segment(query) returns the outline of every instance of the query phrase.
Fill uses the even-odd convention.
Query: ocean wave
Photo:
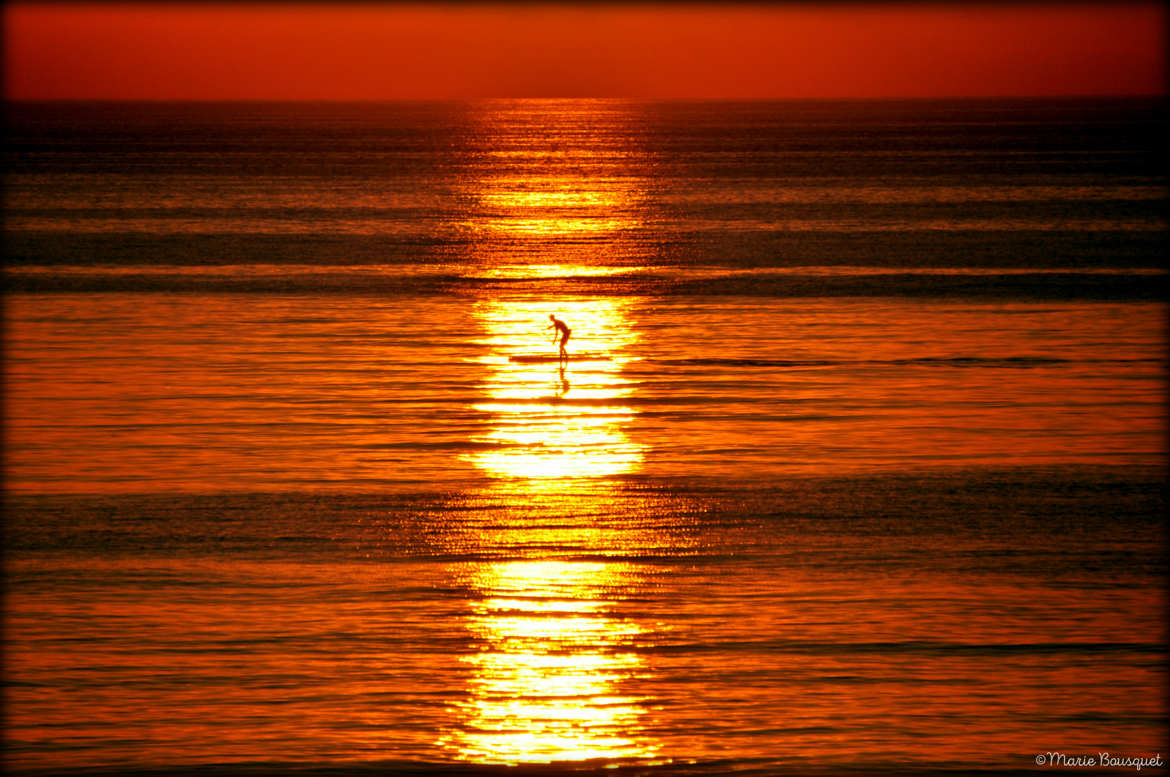
[[[109,272],[87,269],[70,272],[24,268],[18,265],[5,269],[2,282],[7,293],[132,293],[136,292],[351,295],[418,297],[459,294],[477,296],[501,293],[578,294],[608,297],[712,297],[727,296],[813,298],[866,297],[1145,300],[1164,300],[1170,291],[1167,274],[1142,271],[1105,273],[1088,271],[990,273],[978,275],[955,274],[948,271],[841,275],[779,273],[734,273],[689,279],[685,273],[624,274],[619,276],[483,277],[440,271],[426,274],[332,273],[323,267],[320,272],[258,275],[242,270],[223,274],[169,273],[148,270]]]

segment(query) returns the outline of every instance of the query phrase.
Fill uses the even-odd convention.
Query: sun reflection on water
[[[473,244],[473,262],[487,266],[514,264],[538,265],[550,262],[581,271],[594,267],[636,264],[645,256],[646,218],[651,192],[658,178],[655,160],[644,146],[647,128],[641,108],[621,101],[500,101],[483,103],[470,115],[474,152],[458,180],[458,195],[468,207],[459,225]]]
[[[484,384],[487,397],[474,406],[492,419],[490,429],[479,439],[487,448],[467,455],[473,464],[495,477],[549,479],[613,476],[636,471],[644,455],[642,447],[629,438],[623,428],[636,412],[624,400],[632,394],[633,384],[621,375],[623,355],[635,339],[628,325],[625,300],[619,299],[560,300],[554,305],[540,301],[480,300],[473,312],[486,329],[489,375]],[[574,331],[568,346],[572,361],[559,363],[547,317],[551,311],[569,323]]]
[[[466,623],[480,650],[463,658],[473,671],[467,699],[460,705],[464,724],[440,742],[464,761],[511,764],[604,759],[648,759],[656,754],[654,742],[640,733],[639,719],[645,714],[644,699],[622,693],[621,684],[645,671],[641,657],[631,648],[642,630],[637,624],[608,615],[607,608],[627,581],[622,565],[613,563],[543,560],[486,564],[470,569],[467,582],[481,595]]]
[[[657,745],[644,731],[645,700],[629,689],[648,671],[636,647],[644,629],[616,613],[637,576],[624,562],[582,561],[575,555],[586,547],[590,557],[606,557],[644,540],[645,526],[607,519],[613,496],[611,479],[638,471],[646,450],[627,433],[636,412],[635,382],[621,373],[637,340],[628,297],[557,297],[483,297],[473,305],[485,373],[473,408],[484,422],[473,451],[463,457],[494,482],[482,496],[492,507],[462,520],[465,531],[448,539],[486,561],[453,569],[460,585],[470,591],[464,625],[475,647],[461,659],[470,670],[467,692],[456,713],[460,721],[439,742],[458,761],[507,764],[654,759]],[[501,282],[609,276],[632,271],[629,243],[641,224],[647,176],[632,146],[638,135],[634,114],[621,104],[578,102],[567,104],[504,101],[478,116],[483,155],[466,178],[467,226],[476,247],[470,259],[477,277]],[[560,360],[551,313],[572,327],[567,360]]]
[[[536,178],[496,178],[483,188],[479,198],[487,216],[476,223],[477,228],[515,238],[537,238],[600,235],[609,235],[638,226],[638,221],[630,211],[633,192],[628,182],[620,179],[584,178],[579,175],[546,176]]]
[[[488,419],[488,428],[479,439],[486,447],[468,456],[472,463],[499,481],[497,500],[507,505],[504,520],[480,527],[472,542],[513,556],[512,560],[481,563],[459,574],[473,592],[464,624],[477,647],[461,659],[471,670],[466,696],[456,712],[461,721],[439,743],[461,761],[508,764],[653,759],[657,748],[638,723],[646,713],[644,700],[621,689],[648,670],[633,647],[643,630],[636,622],[614,616],[611,608],[631,583],[627,564],[547,558],[582,544],[617,552],[630,538],[609,535],[590,521],[570,519],[604,512],[608,478],[637,470],[645,452],[624,430],[636,412],[629,401],[635,385],[620,373],[626,353],[635,341],[623,299],[516,300],[483,299],[472,310],[484,333],[485,396],[473,406]],[[559,361],[548,315],[553,312],[572,326],[568,362]],[[577,496],[567,516],[563,496],[571,483]]]
[[[457,706],[460,722],[439,741],[456,759],[478,763],[520,764],[594,760],[647,762],[656,758],[656,741],[644,733],[645,699],[622,689],[649,671],[635,648],[644,631],[638,623],[614,615],[615,605],[628,593],[634,576],[627,563],[550,558],[590,548],[591,552],[618,553],[638,542],[643,528],[603,519],[612,496],[608,478],[637,470],[644,452],[624,431],[635,412],[628,401],[635,386],[620,374],[624,354],[634,341],[623,300],[559,300],[554,311],[574,328],[569,353],[587,358],[559,362],[548,324],[549,305],[543,301],[481,300],[473,310],[485,333],[486,396],[474,405],[490,422],[480,441],[488,446],[468,458],[498,482],[485,496],[497,507],[476,518],[477,528],[465,538],[451,538],[463,552],[506,554],[510,560],[479,563],[456,573],[472,592],[464,624],[476,647],[461,659],[471,670],[465,699]]]

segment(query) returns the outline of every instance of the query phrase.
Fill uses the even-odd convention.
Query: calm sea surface
[[[1156,100],[672,103],[575,101],[367,104],[17,104],[9,106],[4,194],[5,767],[22,773],[156,770],[229,773],[539,773],[618,768],[618,774],[1062,771],[1060,758],[1169,758],[1166,695],[1166,181],[1160,166],[1165,110]],[[568,361],[558,360],[549,313],[572,326]]]

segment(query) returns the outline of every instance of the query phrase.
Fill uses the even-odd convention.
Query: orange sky
[[[1166,94],[1166,6],[1162,3],[854,3],[734,5],[670,4],[357,4],[80,4],[16,2],[4,6],[4,86],[6,98],[225,99],[365,99],[588,96],[753,98],[758,97],[893,97],[1116,94]]]

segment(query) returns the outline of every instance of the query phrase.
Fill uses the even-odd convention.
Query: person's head
[[[555,321],[556,319],[554,314],[549,314],[549,319]]]

